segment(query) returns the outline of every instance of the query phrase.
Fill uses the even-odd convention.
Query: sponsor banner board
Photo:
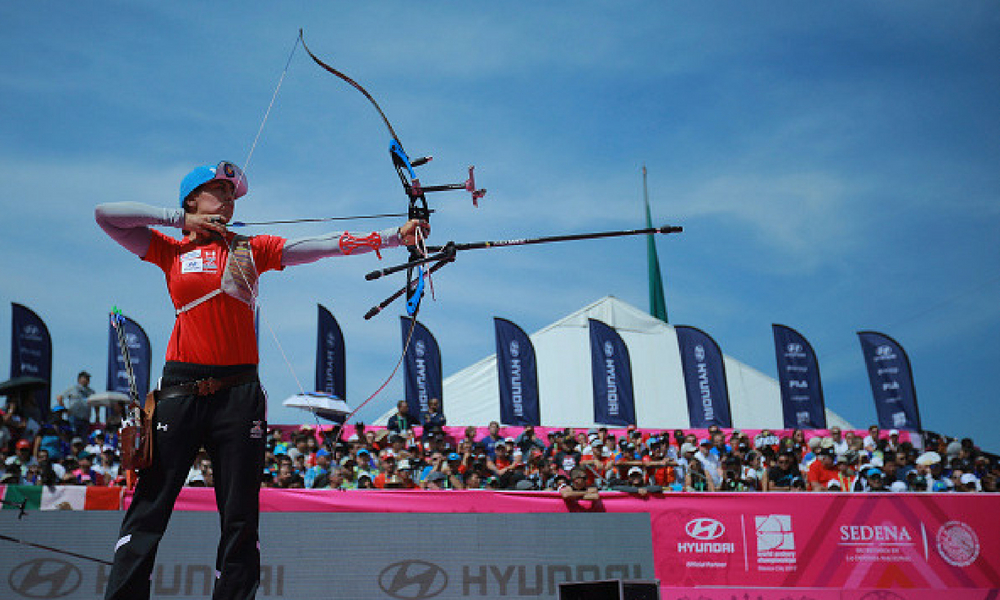
[[[293,513],[264,513],[261,522],[261,584],[256,597],[302,600],[363,599],[410,600],[485,598],[557,598],[559,582],[610,579],[648,579],[653,576],[652,551],[648,516],[637,514],[518,514],[518,525],[513,527],[508,515]],[[12,544],[0,556],[0,598],[11,600],[34,598],[94,599],[102,596],[110,568],[104,564]],[[152,578],[153,598],[211,598],[219,517],[208,512],[175,512],[160,547]],[[16,514],[1,515],[0,529],[7,535],[110,561],[123,513],[89,514],[52,512],[32,514],[30,519],[18,520]]]
[[[297,490],[266,489],[261,492],[264,577],[259,597],[314,598],[301,581],[323,578],[327,597],[395,598],[406,594],[384,582],[397,596],[387,595],[378,585],[378,577],[431,581],[432,565],[440,566],[452,583],[434,598],[545,597],[567,573],[578,579],[660,579],[664,598],[682,598],[668,588],[694,589],[706,599],[730,600],[732,590],[756,590],[752,598],[844,598],[874,600],[933,600],[927,590],[948,590],[948,598],[985,598],[983,590],[1000,589],[1000,542],[994,517],[1000,510],[1000,495],[941,493],[875,494],[817,493],[679,493],[641,497],[603,491],[598,502],[565,502],[557,493],[468,491],[440,492]],[[177,511],[165,538],[160,587],[170,590],[200,589],[200,566],[212,566],[217,526],[214,495],[209,488],[184,488],[177,505],[200,513]],[[121,517],[120,513],[36,513],[19,521],[16,511],[0,511],[0,530],[6,534],[108,559]],[[9,593],[27,578],[71,581],[75,575],[60,562],[21,566],[32,560],[64,560],[56,555],[12,545],[10,551],[0,553],[0,598],[32,597]],[[101,567],[66,558],[88,583],[87,593],[93,598]],[[352,577],[356,569],[365,572],[364,594],[335,596],[345,583],[360,586]],[[167,562],[171,552],[195,552],[199,561]],[[638,518],[639,522],[601,521],[604,517]],[[889,590],[895,595],[869,596],[871,590]],[[768,590],[791,593],[773,597]]]

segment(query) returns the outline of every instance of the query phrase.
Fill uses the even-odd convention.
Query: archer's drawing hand
[[[200,235],[206,235],[210,236],[214,234],[224,235],[226,230],[224,217],[217,215],[208,214],[186,213],[185,216],[184,229]]]

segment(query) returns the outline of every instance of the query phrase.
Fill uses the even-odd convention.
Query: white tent
[[[615,328],[627,345],[632,365],[637,424],[642,428],[689,428],[688,412],[679,348],[673,327],[609,295],[529,336],[536,350],[542,425],[581,428],[593,426],[591,363],[588,319],[597,319]],[[494,420],[499,421],[499,394],[495,353],[446,378],[443,385],[444,409],[450,425],[485,425]],[[776,380],[726,355],[725,367],[734,427],[750,429],[781,428],[783,423],[779,386]],[[854,428],[838,415],[827,409],[827,425]],[[385,424],[393,409],[375,422]]]

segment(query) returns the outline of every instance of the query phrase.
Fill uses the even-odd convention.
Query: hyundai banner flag
[[[440,403],[440,410],[444,414],[444,405],[441,356],[437,342],[429,330],[419,322],[413,322],[412,335],[404,357],[405,398],[411,415],[422,415],[427,411],[428,403],[431,398],[437,398]],[[403,344],[406,348],[408,334],[411,332],[411,318],[401,317]]]
[[[909,360],[901,345],[887,335],[871,331],[858,332],[868,372],[880,428],[905,430],[917,432],[921,431],[921,426],[911,368]]]
[[[318,309],[317,343],[316,354],[315,391],[323,392],[341,399],[346,399],[346,353],[344,337],[338,322],[328,310],[321,305],[317,305]]]
[[[534,349],[529,337],[524,331],[510,320],[494,317],[500,404],[500,419],[502,424],[519,426],[528,425],[540,425],[540,417],[537,366]]]
[[[13,378],[21,376],[39,378],[49,383],[35,392],[35,400],[41,419],[47,420],[49,415],[52,359],[52,346],[50,334],[43,320],[35,312],[20,304],[12,303],[12,321],[10,377]]]
[[[784,325],[772,324],[779,381],[781,395],[784,425],[784,429],[826,429],[825,405],[821,383],[817,357],[811,345],[798,331]]]
[[[733,427],[723,357],[717,342],[704,332],[691,326],[675,326],[682,363],[691,428],[706,428],[714,424],[724,428]]]
[[[141,326],[133,320],[122,315],[121,323],[131,362],[139,401],[142,402],[149,390],[151,366],[151,346],[147,335]],[[127,371],[116,331],[109,317],[108,324],[109,338],[107,368],[107,390],[130,395],[130,386]],[[114,314],[108,316],[114,319]]]
[[[624,426],[636,424],[632,374],[629,353],[624,341],[614,329],[601,321],[589,319],[590,346],[591,350],[594,409],[594,422],[605,425]]]

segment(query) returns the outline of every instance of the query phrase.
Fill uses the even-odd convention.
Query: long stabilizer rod
[[[630,236],[636,235],[663,234],[682,232],[683,228],[679,226],[664,225],[660,227],[646,228],[642,229],[563,235],[532,238],[461,243],[454,244],[454,250],[459,251],[503,247],[518,246],[602,238]],[[444,247],[430,246],[426,249],[430,252],[440,252]]]
[[[640,235],[663,234],[682,232],[683,228],[679,226],[664,225],[660,227],[602,232],[563,235],[505,240],[484,241],[464,243],[450,243],[445,246],[429,246],[425,249],[432,255],[420,260],[370,272],[364,277],[368,280],[373,280],[427,262],[443,259],[445,253],[453,253],[459,251],[540,244],[571,241]]]

